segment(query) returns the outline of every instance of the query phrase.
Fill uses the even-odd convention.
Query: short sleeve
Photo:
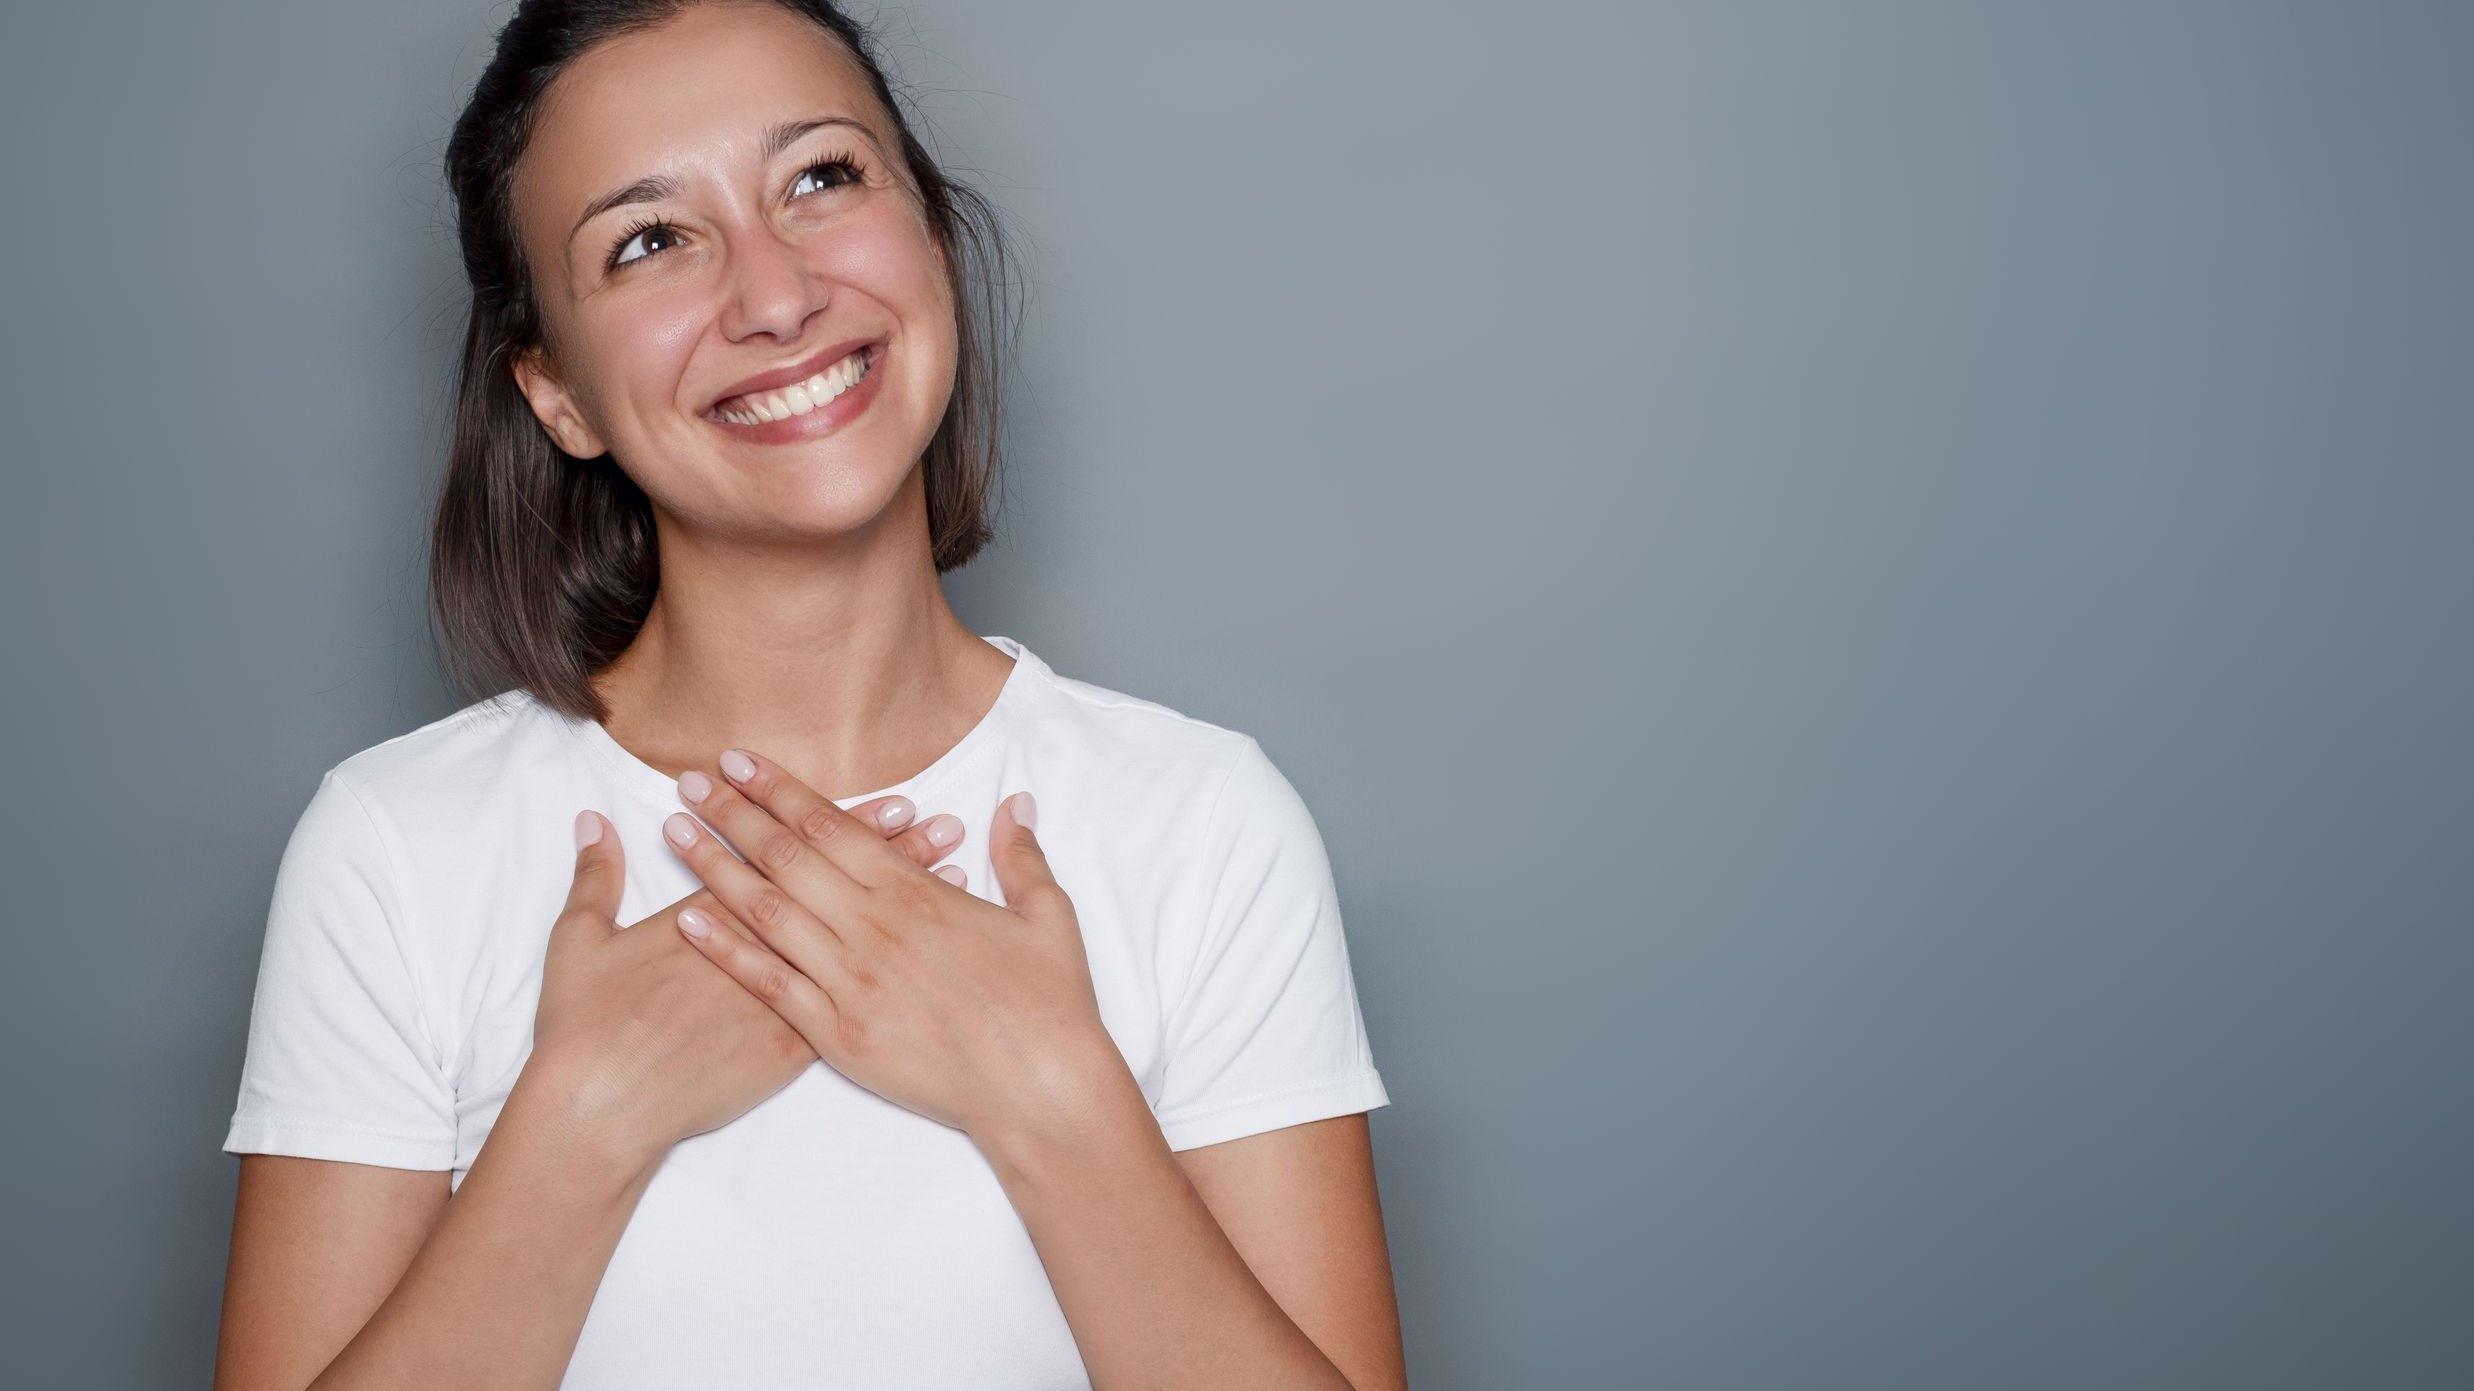
[[[255,989],[237,1105],[223,1149],[228,1152],[281,1154],[413,1169],[451,1169],[455,1153],[454,1093],[441,1064],[413,969],[408,927],[395,886],[391,856],[366,805],[341,774],[329,769],[293,829],[275,878]]]
[[[1206,891],[1191,974],[1167,1012],[1165,1070],[1155,1114],[1171,1150],[1184,1150],[1318,1119],[1371,1110],[1389,1102],[1374,1064],[1348,956],[1332,873],[1320,834],[1300,796],[1251,737],[1246,737],[1206,819],[1204,846]]]

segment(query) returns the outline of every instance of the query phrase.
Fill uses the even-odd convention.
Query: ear
[[[538,344],[519,353],[510,366],[517,385],[546,431],[563,452],[580,459],[596,458],[608,452],[608,445],[592,430],[562,382],[548,364]]]

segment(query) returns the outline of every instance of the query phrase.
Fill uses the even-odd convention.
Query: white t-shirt
[[[511,690],[353,755],[326,772],[289,838],[273,889],[241,1083],[225,1149],[447,1171],[459,1186],[529,1053],[546,933],[569,892],[575,813],[598,808],[621,834],[628,878],[617,920],[628,925],[694,891],[700,882],[658,832],[663,818],[686,807],[673,780],[625,751],[605,730]],[[1013,638],[985,638],[1016,660],[993,708],[960,742],[919,775],[841,805],[897,791],[967,824],[955,854],[973,893],[1003,902],[987,857],[997,801],[1021,788],[1038,797],[1042,846],[1081,923],[1102,1017],[1174,1150],[1387,1105],[1359,1008],[1325,849],[1304,803],[1251,737],[1057,673]],[[820,1061],[744,1116],[669,1151],[615,1249],[562,1384],[566,1391],[673,1391],[674,1387],[1083,1388],[1089,1379],[1035,1248],[990,1167],[968,1135],[882,1099]]]

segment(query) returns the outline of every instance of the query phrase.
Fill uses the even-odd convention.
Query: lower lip
[[[882,377],[886,347],[880,343],[865,350],[867,371],[860,381],[824,406],[802,414],[754,424],[739,423],[710,414],[703,416],[709,423],[739,439],[754,443],[789,443],[836,433],[867,409]]]

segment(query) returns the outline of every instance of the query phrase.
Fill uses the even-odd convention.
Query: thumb
[[[1023,790],[1002,801],[995,845],[992,849],[991,864],[1010,908],[1042,914],[1057,907],[1064,897],[1035,834],[1036,806],[1031,793]]]
[[[553,942],[564,937],[606,935],[617,930],[615,918],[624,889],[624,858],[614,826],[597,811],[580,811],[574,823],[577,848],[570,891],[552,930]]]

